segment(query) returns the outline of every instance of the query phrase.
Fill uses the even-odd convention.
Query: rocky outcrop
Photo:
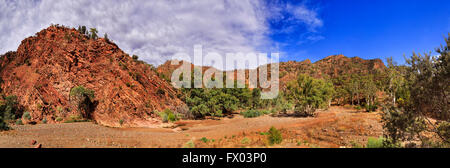
[[[175,89],[166,81],[160,78],[151,66],[141,61],[135,60],[121,50],[117,45],[106,39],[101,38],[92,39],[76,30],[60,26],[52,26],[22,41],[16,52],[9,52],[0,58],[0,76],[2,80],[0,85],[4,95],[16,95],[20,104],[24,110],[30,112],[33,121],[61,122],[72,116],[80,115],[79,111],[70,98],[70,90],[77,86],[82,86],[95,92],[95,106],[88,118],[102,125],[117,127],[152,127],[162,122],[153,111],[169,109],[182,114],[187,113],[187,107],[178,97],[180,92]]]
[[[341,75],[348,74],[368,74],[372,73],[381,72],[385,70],[385,66],[381,59],[377,59],[365,60],[358,57],[354,57],[350,58],[343,55],[332,55],[314,63],[314,64],[319,71],[318,73],[325,74],[331,77],[337,77]]]

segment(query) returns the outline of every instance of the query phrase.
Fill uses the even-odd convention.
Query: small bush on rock
[[[162,112],[158,113],[161,118],[163,122],[174,122],[178,120],[179,120],[179,116],[173,113],[172,110],[168,109],[166,109]]]

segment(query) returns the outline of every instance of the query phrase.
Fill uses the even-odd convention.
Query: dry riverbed
[[[30,148],[36,146],[31,144],[34,140],[44,148],[154,148],[167,147],[171,148],[184,147],[188,141],[196,147],[279,147],[297,148],[312,147],[351,147],[354,143],[365,144],[369,137],[378,137],[382,135],[381,117],[379,113],[368,113],[340,107],[332,107],[325,111],[320,111],[317,117],[311,118],[280,117],[266,116],[255,118],[244,118],[238,114],[231,118],[224,118],[220,120],[185,120],[177,122],[178,127],[174,128],[111,128],[98,125],[89,122],[77,123],[22,125],[12,125],[13,130],[0,132],[0,148]],[[263,134],[272,126],[280,129],[283,135],[283,141],[280,145],[270,146],[267,141],[267,135]]]

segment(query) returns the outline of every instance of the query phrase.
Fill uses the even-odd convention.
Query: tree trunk
[[[370,108],[370,96],[368,94],[367,99],[367,103],[369,106]]]
[[[357,99],[358,105],[360,105],[360,101],[359,92],[357,95]]]
[[[393,103],[395,107],[396,105],[396,99],[395,92],[392,94],[394,95],[393,98]]]
[[[351,94],[351,104],[353,107],[353,94]]]

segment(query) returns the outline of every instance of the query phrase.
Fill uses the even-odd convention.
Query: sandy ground
[[[285,116],[264,116],[256,118],[244,118],[238,114],[231,118],[224,118],[220,120],[186,120],[177,122],[178,127],[174,128],[110,128],[94,124],[89,122],[79,123],[20,125],[13,125],[13,130],[0,132],[0,148],[28,148],[35,147],[30,142],[34,140],[41,144],[43,148],[154,148],[167,147],[172,148],[185,147],[187,142],[192,141],[195,147],[233,147],[237,148],[246,147],[286,147],[290,148],[341,147],[351,147],[353,143],[365,144],[369,137],[378,137],[382,135],[381,117],[379,113],[368,113],[340,107],[332,107],[325,111],[319,111],[317,117],[311,118],[300,118]],[[280,129],[283,135],[283,142],[278,145],[269,145],[266,135],[260,132],[266,132],[272,126]],[[200,140],[204,137],[207,141]]]

